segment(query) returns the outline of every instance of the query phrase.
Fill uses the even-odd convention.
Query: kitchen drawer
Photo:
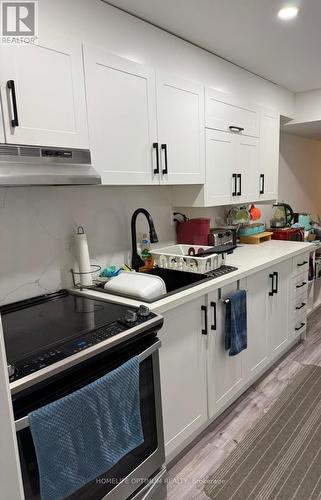
[[[308,277],[306,273],[301,273],[298,275],[291,279],[290,292],[291,299],[299,297],[302,294],[307,294],[308,286]]]
[[[205,88],[205,126],[213,129],[255,137],[259,137],[260,112],[258,107],[236,99],[231,95],[209,88]]]
[[[294,276],[301,273],[305,273],[308,272],[309,266],[309,256],[306,254],[302,254],[304,255],[300,255],[293,258],[293,274]]]
[[[301,296],[299,299],[291,301],[290,314],[290,316],[289,321],[292,325],[297,323],[302,316],[306,317],[307,313],[307,300],[304,300]]]
[[[292,327],[291,330],[291,334],[294,336],[298,336],[305,332],[306,328],[307,319],[306,314],[306,312],[299,315],[294,322],[291,323]]]

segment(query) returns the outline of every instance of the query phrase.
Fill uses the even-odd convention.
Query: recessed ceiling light
[[[289,20],[293,19],[298,15],[299,9],[297,6],[287,6],[289,7],[285,7],[279,10],[278,15],[279,19],[284,20]]]

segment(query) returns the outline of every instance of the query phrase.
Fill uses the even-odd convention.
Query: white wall
[[[102,187],[64,188],[45,187],[13,188],[0,188],[0,217],[1,237],[0,260],[0,304],[6,303],[36,295],[54,291],[71,284],[71,276],[69,271],[74,262],[73,234],[77,225],[83,225],[87,233],[92,263],[97,263],[103,266],[116,264],[130,263],[130,221],[133,211],[139,207],[144,207],[152,214],[159,240],[166,243],[174,241],[175,235],[172,218],[170,191],[167,187],[149,187],[143,189],[139,187],[110,188]],[[142,215],[138,218],[138,231],[140,235],[149,228]]]
[[[280,149],[279,195],[279,201],[285,201],[289,203],[295,211],[305,211],[311,213],[314,217],[319,213],[321,216],[321,142],[305,138],[283,133],[281,134]]]
[[[278,201],[288,203],[295,212],[306,212],[311,214],[314,219],[319,213],[321,217],[321,141],[314,140],[290,134],[281,133],[280,140],[279,179],[279,194]],[[272,206],[268,205],[261,205],[262,214],[262,218],[268,226],[272,215]]]

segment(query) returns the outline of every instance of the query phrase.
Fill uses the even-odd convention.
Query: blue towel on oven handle
[[[139,358],[136,356],[116,369],[97,380],[67,396],[30,413],[29,420],[37,457],[40,480],[41,500],[58,500],[63,499],[107,471],[128,453],[143,443],[144,439],[141,421],[139,387]]]
[[[226,303],[225,326],[225,349],[229,351],[229,356],[234,356],[238,354],[243,350],[247,348],[247,295],[246,290],[238,290],[230,295],[227,303]]]

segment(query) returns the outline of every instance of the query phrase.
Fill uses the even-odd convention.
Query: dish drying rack
[[[213,247],[207,246],[179,244],[155,250],[149,251],[154,258],[154,260],[157,267],[195,273],[204,274],[219,268],[226,263],[225,260],[225,254],[218,254],[214,253],[207,256],[199,257],[198,254],[210,249]]]

